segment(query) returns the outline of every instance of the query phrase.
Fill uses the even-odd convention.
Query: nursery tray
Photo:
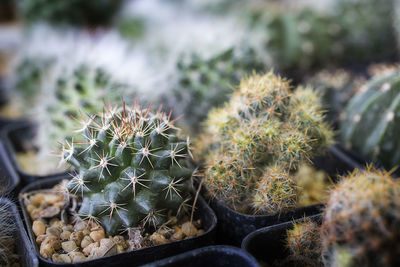
[[[227,246],[209,246],[190,251],[171,257],[152,263],[148,264],[142,267],[180,267],[184,266],[197,267],[209,266],[216,267],[223,267],[227,266],[232,267],[256,267],[260,266],[254,257],[242,250],[235,247]]]
[[[240,246],[243,238],[248,234],[260,228],[285,222],[300,218],[306,216],[314,215],[320,213],[323,206],[322,204],[318,204],[300,208],[287,212],[278,214],[256,215],[243,214],[235,211],[224,204],[217,199],[208,197],[210,205],[216,214],[218,219],[217,240],[219,244],[226,244]],[[328,155],[321,157],[317,157],[313,160],[315,168],[324,170],[334,181],[337,180],[337,176],[346,174],[356,168],[362,169],[363,167],[343,150],[336,146],[332,146],[329,151]],[[204,188],[203,195],[207,196],[208,194]]]
[[[35,253],[31,243],[25,231],[24,226],[19,214],[17,206],[8,199],[0,198],[0,205],[7,205],[9,209],[10,214],[13,214],[12,220],[16,228],[15,233],[14,231],[13,237],[15,241],[16,251],[20,258],[20,266],[25,267],[34,267],[38,266],[38,260]]]
[[[18,175],[14,169],[4,145],[2,141],[0,141],[0,182],[2,186],[0,187],[0,196],[13,196],[16,190],[20,183],[20,179]],[[3,189],[2,191],[1,189],[2,187]]]
[[[26,121],[21,121],[21,122],[9,125],[1,131],[1,138],[3,141],[11,162],[14,168],[20,177],[22,185],[26,185],[32,182],[46,178],[53,177],[65,177],[67,174],[67,172],[60,172],[48,175],[38,175],[30,174],[23,170],[20,165],[17,158],[17,152],[23,152],[27,150],[27,148],[34,148],[32,141],[37,133],[37,127],[31,123]]]
[[[285,259],[289,254],[288,248],[286,246],[287,230],[293,229],[293,221],[258,229],[245,237],[241,245],[241,248],[256,258],[260,262],[273,266],[275,261]],[[311,219],[319,223],[320,225],[322,216],[321,214],[317,214],[309,217]]]
[[[42,257],[39,253],[39,249],[35,241],[35,236],[31,229],[32,222],[24,206],[23,199],[19,197],[19,202],[22,208],[22,212],[29,237],[34,246],[36,256],[39,258],[40,266],[112,266],[138,266],[191,250],[201,247],[212,245],[215,241],[217,218],[212,210],[201,196],[199,196],[197,204],[197,209],[195,213],[195,219],[201,219],[205,233],[200,236],[151,247],[139,249],[110,256],[100,258],[83,262],[73,263],[56,263],[48,259]],[[58,183],[63,179],[67,179],[71,176],[65,176],[63,177],[52,177],[37,181],[30,184],[21,190],[21,194],[41,189],[46,189],[50,188]]]

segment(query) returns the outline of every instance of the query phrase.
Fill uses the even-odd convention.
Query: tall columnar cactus
[[[85,144],[66,144],[63,153],[63,158],[80,172],[68,183],[68,191],[82,197],[83,201],[79,211],[80,217],[99,221],[109,235],[113,235],[124,228],[141,227],[154,230],[167,221],[169,215],[173,216],[182,214],[190,197],[190,178],[193,172],[188,166],[189,145],[187,141],[182,141],[178,136],[178,130],[167,115],[159,111],[155,113],[137,106],[128,109],[125,105],[117,110],[107,106],[104,113],[97,117],[91,116],[85,121],[81,130],[86,139]]]
[[[400,70],[397,70],[374,77],[360,88],[359,92],[353,97],[346,107],[345,111],[344,118],[341,124],[341,134],[343,139],[349,147],[374,160],[380,163],[385,167],[389,169],[400,163],[400,140],[397,138],[400,121]]]
[[[342,69],[338,69],[333,71],[325,70],[321,71],[314,75],[306,79],[306,83],[308,84],[321,94],[322,100],[323,105],[327,108],[327,119],[330,121],[336,122],[340,120],[340,117],[345,106],[348,102],[354,95],[364,81],[364,80],[361,76],[357,76],[350,72]]]
[[[178,74],[177,83],[174,87],[174,98],[171,104],[177,114],[185,114],[181,121],[193,132],[198,132],[201,123],[206,117],[208,112],[211,108],[220,106],[229,99],[229,96],[232,92],[232,87],[238,85],[241,78],[253,71],[259,71],[263,70],[263,65],[256,57],[254,52],[250,49],[237,49],[231,48],[219,54],[207,59],[195,54],[188,57],[182,57],[177,66],[177,70]]]
[[[357,170],[339,183],[337,187],[331,194],[323,216],[322,233],[323,259],[326,266],[338,266],[333,263],[347,263],[341,266],[398,266],[400,262],[400,249],[398,245],[400,238],[399,226],[400,222],[400,184],[386,172],[375,170],[369,167],[366,171]]]
[[[207,167],[205,174],[205,183],[210,193],[240,212],[268,213],[291,209],[296,206],[296,187],[292,174],[300,163],[323,151],[331,142],[332,132],[325,122],[320,100],[317,94],[311,88],[297,88],[292,94],[288,81],[277,76],[271,72],[264,75],[254,75],[241,81],[239,88],[235,90],[230,101],[224,107],[213,110],[208,116],[205,132],[200,138],[199,146],[201,156]]]
[[[107,24],[111,22],[114,16],[118,12],[123,0],[105,0],[101,1],[83,0],[59,0],[55,1],[41,0],[25,0],[23,1],[18,1],[19,9],[23,19],[27,22],[48,21],[52,23],[62,24],[83,25],[92,25]]]

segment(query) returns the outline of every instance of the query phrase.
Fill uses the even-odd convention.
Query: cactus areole
[[[122,108],[105,107],[105,112],[99,116],[94,116],[83,122],[83,127],[79,130],[87,140],[83,143],[66,142],[62,152],[63,159],[75,167],[79,173],[68,183],[68,191],[83,198],[78,214],[82,218],[99,222],[105,229],[108,234],[113,235],[126,229],[138,227],[146,229],[156,229],[166,222],[169,216],[179,216],[185,209],[190,198],[190,179],[193,171],[188,168],[189,145],[187,141],[183,141],[178,138],[178,129],[174,127],[170,117],[160,111],[154,113],[147,109],[143,109],[138,105],[129,108],[124,104]]]

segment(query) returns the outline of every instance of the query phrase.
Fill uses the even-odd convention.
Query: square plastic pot
[[[22,208],[22,213],[30,239],[35,249],[35,253],[39,260],[41,266],[64,266],[68,267],[75,266],[119,266],[138,266],[178,254],[201,247],[213,245],[215,242],[217,218],[212,210],[200,195],[197,202],[197,209],[195,213],[195,219],[200,218],[202,222],[205,232],[203,235],[196,237],[168,243],[166,244],[145,248],[87,261],[75,263],[55,263],[48,259],[42,257],[39,253],[39,249],[35,241],[35,236],[31,229],[32,225],[32,222],[24,206],[23,199],[19,197],[19,202]],[[63,179],[67,179],[71,176],[66,176],[62,177],[52,177],[37,181],[30,184],[21,190],[21,194],[42,189],[49,189],[58,183]]]
[[[180,267],[184,266],[197,267],[209,266],[216,267],[223,267],[227,266],[232,267],[256,267],[260,266],[254,257],[242,250],[238,248],[230,246],[209,246],[190,251],[171,257],[152,263],[148,264],[142,267]]]
[[[283,260],[288,257],[289,253],[286,243],[287,235],[287,231],[293,228],[294,221],[284,223],[259,229],[251,233],[244,238],[242,243],[241,248],[253,256],[259,261],[273,266],[275,261],[279,260]],[[311,219],[321,224],[322,216],[323,215],[319,214],[308,217]]]
[[[13,236],[15,244],[16,252],[19,256],[20,262],[20,266],[25,267],[38,267],[38,260],[35,253],[32,245],[27,235],[22,221],[19,214],[17,206],[9,200],[4,198],[0,198],[0,205],[6,205],[9,211],[9,215],[11,215],[11,219],[13,223],[16,227],[14,233],[13,231]]]
[[[217,240],[219,244],[227,244],[236,246],[240,246],[244,237],[255,230],[260,228],[285,222],[300,218],[306,216],[314,215],[320,213],[323,206],[322,204],[318,204],[300,208],[284,213],[277,214],[255,215],[244,214],[235,211],[217,199],[215,198],[208,197],[208,192],[203,189],[203,194],[209,201],[211,207],[217,216],[218,220]],[[313,160],[315,168],[324,170],[335,182],[337,175],[343,175],[356,168],[363,169],[362,165],[355,161],[338,147],[332,146],[326,156],[316,158]]]

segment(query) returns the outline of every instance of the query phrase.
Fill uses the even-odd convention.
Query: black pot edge
[[[12,124],[7,126],[1,130],[0,138],[4,141],[5,148],[14,168],[20,176],[22,185],[24,186],[32,182],[52,177],[65,177],[69,172],[60,172],[52,174],[46,175],[38,175],[30,174],[24,171],[21,167],[17,159],[17,154],[14,146],[9,136],[15,131],[22,128],[29,127],[34,127],[34,123],[27,121],[21,121],[18,123]]]
[[[223,245],[216,245],[214,246],[204,247],[186,252],[181,254],[158,261],[141,266],[144,267],[159,267],[168,265],[180,260],[189,259],[193,257],[199,256],[204,253],[211,252],[221,252],[227,254],[235,254],[241,257],[248,263],[247,267],[258,267],[259,265],[256,259],[252,255],[245,251],[239,248],[231,246]]]
[[[210,222],[210,226],[204,234],[198,237],[176,241],[161,245],[140,249],[134,251],[126,252],[114,255],[83,262],[66,264],[62,263],[56,263],[50,260],[43,258],[38,252],[38,248],[36,244],[34,235],[31,229],[32,222],[24,206],[23,199],[19,196],[19,202],[27,231],[31,244],[34,244],[33,248],[35,255],[39,260],[41,266],[96,266],[116,257],[126,256],[130,254],[140,254],[138,255],[133,255],[129,257],[131,259],[142,254],[147,254],[152,253],[152,251],[162,250],[172,244],[177,244],[184,241],[186,243],[199,240],[203,243],[208,243],[205,245],[212,245],[215,241],[216,234],[217,218],[213,210],[208,205],[204,199],[199,195],[197,200],[200,205],[212,216],[212,222]],[[62,177],[53,177],[45,178],[42,180],[33,182],[24,187],[19,194],[27,193],[33,189],[40,188],[40,184],[46,184],[45,189],[50,184],[55,184],[63,179],[67,179],[71,176],[66,176]]]
[[[24,258],[24,262],[21,266],[31,267],[35,267],[39,265],[39,262],[31,242],[27,235],[26,231],[25,231],[23,222],[19,214],[18,207],[13,202],[8,199],[4,198],[0,198],[0,203],[6,203],[11,209],[14,215],[14,219],[16,224],[17,234],[21,235],[15,239],[22,242],[17,242],[16,246],[18,251],[19,256]]]
[[[9,180],[4,183],[6,187],[3,193],[0,190],[0,195],[3,196],[7,196],[14,197],[15,194],[20,185],[20,177],[17,173],[7,152],[6,146],[2,140],[0,140],[0,159],[1,161],[0,166],[4,165],[4,169],[0,169],[0,175],[1,175],[0,179],[4,179]]]
[[[245,251],[257,259],[256,255],[253,255],[253,252],[249,248],[252,241],[260,235],[266,235],[272,232],[277,231],[284,231],[285,236],[280,235],[278,236],[271,234],[270,239],[267,239],[267,242],[272,243],[281,247],[281,251],[287,252],[284,247],[284,242],[282,242],[286,237],[286,230],[291,229],[295,222],[300,222],[304,218],[300,218],[295,220],[286,222],[280,224],[274,225],[269,226],[258,229],[247,235],[243,240],[241,244],[241,249]],[[307,217],[321,224],[322,220],[322,213],[321,213]],[[276,254],[272,254],[270,258],[272,260],[276,260]],[[266,250],[267,254],[264,253],[265,257],[269,257],[267,248]]]

